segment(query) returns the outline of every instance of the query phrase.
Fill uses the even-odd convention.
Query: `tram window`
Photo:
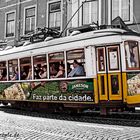
[[[104,48],[100,48],[97,50],[98,56],[98,67],[99,71],[104,71],[105,69],[104,55]]]
[[[67,71],[68,77],[72,77],[85,76],[85,60],[84,49],[76,49],[78,50],[73,50],[67,51]]]
[[[101,95],[105,95],[105,81],[104,76],[101,76],[101,84],[100,82],[101,86]]]
[[[42,55],[35,56],[33,57],[34,69],[34,79],[43,79],[47,78],[47,68],[46,55],[44,54]]]
[[[138,42],[134,41],[125,41],[124,46],[125,44],[125,52],[126,66],[127,69],[139,69],[139,53],[138,46]]]
[[[65,72],[64,57],[64,52],[56,52],[58,53],[53,53],[49,54],[49,67],[50,69],[49,70],[50,74],[50,78],[61,78],[65,77]]]
[[[9,80],[13,80],[11,81],[15,80],[19,80],[19,76],[18,65],[18,60],[16,59],[12,60],[9,60],[8,63],[8,74]]]
[[[113,95],[118,94],[119,94],[119,80],[118,75],[111,75],[111,92]]]
[[[32,78],[32,70],[31,61],[31,57],[28,57],[20,59],[20,67],[21,75],[20,79],[23,80],[31,80]]]
[[[119,70],[119,64],[118,51],[118,47],[110,47],[112,48],[108,48],[108,52],[109,64],[109,70]]]
[[[0,62],[0,80],[2,81],[6,81],[7,79],[7,72],[6,61],[2,61],[4,62]]]

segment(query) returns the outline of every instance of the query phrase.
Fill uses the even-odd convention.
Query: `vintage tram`
[[[132,109],[135,107],[140,105],[140,37],[138,33],[128,30],[109,28],[111,29],[105,29],[92,31],[55,39],[49,38],[42,42],[35,43],[12,48],[13,49],[7,49],[0,51],[0,101],[3,103],[11,103],[12,106],[21,108],[26,107],[29,109],[38,108],[46,110],[52,109],[56,110],[59,109],[67,111],[76,110],[78,111],[86,109],[99,109],[102,114],[106,114],[111,110],[119,110]],[[79,67],[82,73],[74,72]],[[73,72],[73,74],[69,74]]]

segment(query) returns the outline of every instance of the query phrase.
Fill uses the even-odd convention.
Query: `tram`
[[[0,51],[0,101],[3,103],[10,103],[14,106],[22,108],[24,106],[29,109],[33,108],[54,109],[59,109],[69,111],[73,109],[77,111],[87,109],[99,109],[102,114],[105,114],[112,109],[131,109],[140,105],[140,38],[139,34],[128,30],[109,28],[111,29],[104,29],[92,31],[55,39],[50,38],[45,40],[45,41],[22,46]]]

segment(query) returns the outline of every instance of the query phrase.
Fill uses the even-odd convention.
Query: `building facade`
[[[120,16],[125,23],[129,28],[134,30],[140,33],[140,18],[139,11],[140,1],[138,0],[82,0],[0,0],[0,44],[16,45],[21,39],[21,36],[34,32],[39,28],[48,27],[59,31],[63,31],[64,35],[68,35],[70,29],[87,29],[88,26],[93,27],[96,25],[111,25],[113,19]]]

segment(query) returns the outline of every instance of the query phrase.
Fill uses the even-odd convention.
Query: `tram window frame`
[[[57,52],[49,53],[48,55],[48,59],[49,73],[49,78],[52,78],[50,79],[55,78],[65,78],[66,77],[66,73],[65,68],[66,67],[65,64],[65,55],[64,51],[59,51],[61,52]],[[50,56],[54,54],[54,55],[57,54],[61,54],[62,52],[62,59],[61,57],[58,59],[52,59],[51,61]],[[51,69],[50,71],[51,67],[54,67],[54,74],[53,71],[51,75]],[[58,69],[61,68],[61,70]]]
[[[78,48],[80,49],[67,50],[66,53],[67,68],[67,76],[68,78],[75,77],[83,77],[84,76],[85,77],[86,76],[86,72],[85,69],[86,71],[85,66],[85,52],[84,48]],[[79,75],[74,75],[71,73],[74,68],[75,61],[79,66],[80,63],[80,66],[84,67],[82,68],[81,68],[83,72],[83,74]],[[82,51],[82,55],[84,56],[80,57],[82,56],[78,57],[76,54],[75,57],[72,57],[72,53],[78,53],[75,51]],[[68,66],[69,63],[70,66]],[[69,57],[70,55],[70,59]],[[70,69],[70,73],[69,71]]]
[[[119,60],[119,52],[118,54],[119,50],[119,45],[113,45],[115,46],[111,45],[113,46],[108,46],[107,50],[108,52],[108,59],[109,67],[109,71],[113,71],[118,70],[120,69],[119,62],[120,58]],[[111,58],[110,59],[111,53],[110,54],[111,50],[114,50],[112,49],[117,49],[116,53],[117,53],[116,57],[117,56],[116,62],[112,59]],[[116,64],[116,68],[111,68],[111,65],[114,63],[116,63]],[[112,53],[112,55],[113,55],[113,54]],[[112,60],[112,63],[111,61]],[[114,61],[114,62],[113,62],[113,61]]]
[[[119,76],[117,75],[111,75],[110,79],[111,77],[111,94],[114,95],[119,95],[119,90],[120,92],[119,85]]]
[[[31,55],[30,57],[26,57],[22,58],[19,59],[20,65],[20,74],[21,72],[20,79],[23,80],[32,80],[33,78],[33,73],[32,64],[32,60]],[[31,60],[27,63],[23,63],[22,65],[21,60],[23,60],[27,59],[27,58],[28,58]],[[23,79],[23,76],[27,76],[25,77]],[[29,68],[28,69],[28,70],[25,69]],[[23,70],[23,71],[22,72],[22,70]]]
[[[140,58],[139,54],[140,56],[139,49],[139,45],[138,41],[126,40],[128,41],[124,41],[125,56],[126,68],[128,70],[139,70],[140,68]],[[135,43],[136,43],[136,44],[135,48],[136,46],[135,54],[134,53],[133,51],[135,50],[132,50],[133,55],[131,53],[130,55],[129,61],[131,62],[129,63],[128,65],[128,58],[127,54],[128,56],[127,52],[128,50],[125,48],[129,47],[129,53],[130,53],[130,47],[129,43],[132,43],[130,44]],[[137,62],[139,64],[137,66],[133,67],[132,68],[132,64],[131,60],[132,62],[132,56],[133,58],[133,60]],[[137,59],[138,60],[134,60],[135,55],[136,56],[137,56]],[[129,67],[129,65],[131,63],[131,67]],[[136,52],[138,54],[136,55]]]
[[[105,71],[105,48],[104,48],[100,47],[102,48],[97,48],[97,52],[98,62],[98,71]],[[100,55],[99,51],[102,50],[103,50],[103,55]],[[103,65],[103,70],[102,68]],[[101,57],[102,57],[102,58],[101,59]]]
[[[33,79],[47,79],[48,78],[47,65],[47,55],[45,54],[39,54],[41,55],[37,55],[33,56],[33,73],[34,71]],[[43,60],[38,60],[41,59]]]
[[[8,60],[8,80],[11,81],[19,80],[19,75],[20,77],[19,72],[18,63],[18,59],[10,59],[12,60]],[[14,61],[16,61],[15,65],[14,62]]]
[[[0,64],[0,81],[7,81],[8,80],[7,77],[7,62],[5,61],[1,61]],[[2,74],[5,69],[5,76],[3,78]],[[4,64],[5,62],[5,66]],[[2,64],[2,65],[1,66],[1,64]]]

